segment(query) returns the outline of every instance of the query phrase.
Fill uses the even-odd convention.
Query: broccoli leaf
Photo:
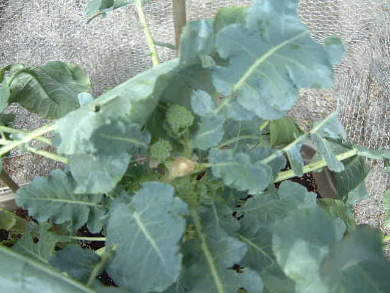
[[[23,68],[10,85],[11,94],[9,98],[9,103],[17,102],[28,110],[45,118],[59,118],[76,109],[79,108],[78,94],[90,90],[90,81],[88,76],[79,66],[74,64],[55,61],[40,67]]]
[[[180,62],[182,66],[187,66],[195,63],[199,63],[201,57],[213,55],[215,50],[214,44],[215,40],[213,25],[213,20],[201,20],[197,21],[188,23],[184,29],[181,36],[180,53]]]
[[[141,130],[137,124],[124,119],[119,119],[117,120],[112,120],[101,127],[94,132],[91,138],[91,142],[94,146],[95,151],[98,155],[105,154],[128,152],[127,153],[134,156],[142,152],[146,152],[149,146],[151,138],[149,133]]]
[[[192,212],[198,238],[187,242],[183,249],[188,256],[184,264],[183,272],[179,281],[191,292],[198,293],[202,292],[207,293],[221,292],[226,293],[236,293],[241,287],[249,292],[262,292],[263,283],[260,277],[256,272],[249,268],[244,268],[241,274],[233,270],[233,266],[240,263],[247,250],[247,245],[235,237],[229,235],[224,229],[230,230],[228,221],[223,225],[219,225],[219,220],[210,215],[210,211],[201,215],[198,211],[194,210]]]
[[[92,250],[84,249],[77,245],[68,245],[63,249],[59,251],[52,256],[50,260],[50,264],[55,268],[60,271],[65,272],[74,278],[82,282],[86,283],[93,269],[100,261],[100,257],[95,253]]]
[[[333,82],[332,64],[334,63],[326,48],[311,39],[309,32],[297,15],[297,2],[292,0],[288,1],[256,1],[253,7],[248,10],[246,17],[246,24],[238,23],[227,26],[220,31],[216,40],[217,51],[222,58],[229,60],[229,66],[219,66],[214,70],[213,79],[214,85],[218,91],[228,96],[236,94],[239,103],[249,111],[261,118],[270,120],[279,118],[288,110],[292,108],[298,97],[299,89],[304,87],[323,88],[332,86]],[[332,41],[332,51],[336,44]]]
[[[329,287],[331,292],[361,293],[366,292],[388,293],[390,289],[389,277],[390,263],[383,254],[380,232],[365,225],[362,225],[353,230],[341,241],[336,244],[331,251],[325,258],[321,266],[321,273],[325,282]]]
[[[180,273],[182,256],[178,249],[177,244],[185,230],[185,221],[182,216],[187,213],[187,206],[178,198],[174,198],[174,188],[167,184],[155,182],[144,183],[143,188],[132,197],[123,197],[116,200],[110,211],[110,217],[107,230],[107,243],[108,247],[112,244],[116,244],[116,254],[108,268],[108,272],[115,282],[119,285],[141,293],[155,291],[163,291],[176,281]]]
[[[100,12],[101,13],[107,13],[119,8],[125,6],[132,4],[133,1],[129,0],[90,0],[88,4],[84,13],[85,17],[89,17]]]
[[[99,194],[112,191],[125,173],[130,162],[130,156],[126,153],[122,152],[117,154],[113,153],[109,155],[99,156],[88,154],[78,154],[69,156],[69,168],[75,181],[77,184],[75,187],[74,192],[78,194],[83,193]]]
[[[223,137],[224,133],[223,125],[225,121],[224,117],[219,115],[214,116],[203,117],[199,124],[199,128],[194,137],[192,141],[192,146],[199,149],[204,150],[217,146],[221,141]]]
[[[252,164],[249,154],[241,153],[233,154],[232,150],[224,150],[212,149],[209,156],[209,160],[211,164],[212,172],[215,177],[222,178],[224,182],[227,186],[233,187],[241,191],[248,191],[248,193],[259,193],[267,187],[272,178],[272,171],[270,166],[263,164]]]
[[[33,237],[31,233],[25,234],[22,238],[18,240],[12,248],[12,250],[32,259],[40,263],[47,265],[50,258],[54,252],[55,246],[60,241],[65,239],[67,237],[60,236],[48,231],[52,227],[48,224],[44,223],[39,225],[37,230],[39,242],[34,241]]]
[[[291,117],[284,117],[277,120],[270,121],[270,141],[272,147],[281,146],[286,146],[292,142],[304,133]]]
[[[95,150],[91,142],[91,138],[95,131],[107,123],[107,118],[114,122],[119,118],[126,118],[129,122],[133,122],[143,126],[146,122],[154,110],[162,93],[168,84],[172,75],[175,71],[177,64],[177,60],[172,60],[165,63],[158,67],[149,70],[110,90],[79,109],[70,113],[57,121],[57,145],[60,153],[70,155],[87,153]]]
[[[28,186],[20,188],[17,193],[16,201],[18,205],[28,210],[30,215],[37,219],[41,223],[50,220],[57,224],[66,223],[72,230],[76,230],[87,222],[92,210],[96,212],[103,210],[103,206],[99,204],[103,196],[99,195],[79,194],[74,194],[75,182],[71,175],[66,173],[61,170],[54,170],[47,179],[36,177]]]
[[[331,247],[339,240],[343,237],[344,230],[345,226],[341,220],[332,218],[327,212],[318,207],[314,207],[300,210],[272,224],[273,239],[272,242],[274,253],[279,264],[282,268],[285,274],[296,282],[297,292],[307,292],[308,287],[316,292],[340,292],[337,290],[329,291],[326,284],[322,280],[320,272],[320,266],[323,259],[330,251]]]
[[[191,106],[194,113],[202,117],[210,116],[214,116],[218,113],[215,112],[216,110],[215,102],[214,102],[212,97],[206,92],[202,90],[198,90],[192,94],[191,101]]]
[[[8,248],[0,245],[0,256],[2,264],[0,267],[0,282],[2,291],[7,292],[16,292],[33,293],[37,292],[46,293],[50,293],[54,292],[59,293],[94,293],[95,291],[76,282],[70,278],[43,265],[14,252]]]

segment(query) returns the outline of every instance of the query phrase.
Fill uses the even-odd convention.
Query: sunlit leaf
[[[16,77],[10,85],[11,95],[8,103],[17,102],[28,110],[37,114],[45,118],[59,118],[65,116],[67,113],[79,108],[78,94],[82,92],[87,92],[90,88],[90,81],[88,76],[79,66],[74,64],[57,61],[50,62],[43,66],[39,67],[24,68]]]

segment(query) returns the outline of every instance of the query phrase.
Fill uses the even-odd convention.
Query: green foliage
[[[124,196],[115,201],[111,211],[111,215],[108,225],[107,245],[116,244],[116,253],[107,270],[117,284],[138,292],[144,292],[163,291],[176,280],[180,272],[182,255],[178,252],[177,245],[185,229],[185,221],[183,217],[187,212],[187,206],[179,199],[174,197],[174,188],[167,184],[155,182],[148,182],[131,198]],[[132,279],[127,278],[127,274],[131,275]]]
[[[86,223],[91,223],[98,214],[103,215],[104,211],[104,207],[100,203],[102,199],[102,195],[74,194],[75,182],[71,175],[59,170],[54,170],[48,178],[36,177],[29,185],[18,190],[17,204],[22,207],[28,210],[30,215],[37,219],[38,221],[43,222],[50,220],[58,224],[66,223],[72,230],[76,230]]]
[[[320,88],[332,86],[333,67],[344,53],[342,42],[336,37],[327,39],[324,46],[314,41],[297,14],[297,0],[255,0],[252,7],[228,7],[218,12],[215,18],[189,23],[182,33],[179,57],[144,72],[94,98],[89,92],[89,78],[78,66],[55,61],[41,67],[10,65],[0,70],[0,119],[3,145],[0,149],[2,156],[19,147],[32,151],[30,142],[37,140],[56,147],[56,153],[34,148],[37,153],[66,163],[66,170],[54,170],[47,178],[37,178],[17,191],[17,201],[35,220],[30,223],[9,211],[0,211],[0,225],[11,233],[24,233],[18,241],[5,241],[13,250],[1,246],[0,292],[62,292],[217,293],[390,292],[389,262],[383,255],[380,235],[375,229],[355,224],[352,205],[367,196],[364,180],[369,170],[363,157],[383,160],[387,169],[390,165],[390,156],[387,150],[372,151],[347,142],[346,133],[334,113],[307,132],[302,131],[291,117],[282,116],[295,104],[300,89],[305,87]],[[10,102],[16,102],[46,117],[59,119],[28,134],[11,128],[5,112]],[[320,172],[326,167],[332,171],[329,186],[336,186],[338,198],[321,198],[291,178],[310,172]],[[86,13],[93,18],[131,3],[124,1],[93,0],[89,2]],[[313,145],[318,151],[310,162],[302,158],[303,144]],[[101,283],[98,277],[104,270],[119,287],[110,288]],[[103,247],[92,252],[94,241],[103,242]],[[53,131],[56,135],[52,141],[42,136]],[[84,235],[87,230],[100,236]],[[52,271],[52,266],[65,274]],[[385,204],[390,200],[386,193]]]
[[[37,114],[45,118],[60,118],[79,107],[78,94],[90,90],[90,81],[88,76],[78,65],[56,61],[57,62],[50,62],[43,66],[39,67],[34,67],[20,66],[11,71],[12,75],[8,81],[10,91],[10,95],[6,102],[13,103],[17,102],[28,110]],[[5,99],[2,93],[2,101]],[[6,85],[3,89],[6,90]]]
[[[20,255],[3,246],[0,246],[0,256],[3,264],[0,267],[0,286],[3,292],[20,292],[31,293],[39,291],[47,293],[51,292],[66,293],[72,292],[77,293],[93,293],[93,290],[50,268],[42,265],[29,258]]]

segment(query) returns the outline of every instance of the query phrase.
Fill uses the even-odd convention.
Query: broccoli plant
[[[9,238],[1,244],[0,288],[5,292],[182,292],[199,293],[384,292],[390,292],[390,262],[384,257],[381,232],[368,226],[356,224],[352,213],[354,204],[367,196],[364,180],[370,170],[364,158],[381,159],[389,167],[390,153],[385,150],[369,150],[350,142],[335,113],[315,125],[308,131],[302,131],[293,118],[284,116],[297,101],[300,88],[330,88],[333,84],[333,67],[343,56],[343,45],[339,38],[330,36],[323,45],[315,41],[297,15],[297,0],[255,0],[251,7],[228,7],[220,10],[214,18],[188,23],[182,33],[177,58],[160,64],[153,39],[148,28],[144,25],[154,67],[138,75],[97,97],[91,97],[89,76],[77,65],[54,61],[39,67],[19,65],[6,66],[0,72],[2,112],[11,103],[18,103],[30,111],[55,121],[30,132],[22,132],[5,123],[6,112],[1,113],[1,157],[17,147],[65,163],[65,170],[55,170],[46,178],[37,177],[28,185],[17,190],[16,204],[28,211],[29,218],[24,219],[9,211],[0,212],[1,228],[9,230]],[[299,178],[320,172],[327,169],[336,190],[335,198],[323,198],[300,183]],[[88,7],[87,15],[103,14],[125,5],[126,1],[94,1]],[[303,145],[315,145],[316,153],[309,161],[303,155]],[[31,146],[32,140],[51,146],[56,152]],[[141,1],[135,1],[142,22],[144,18]],[[47,133],[54,133],[53,140],[46,137]]]

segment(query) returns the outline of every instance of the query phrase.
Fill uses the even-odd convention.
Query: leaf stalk
[[[318,170],[329,165],[327,163],[324,159],[320,160],[321,161],[311,163],[303,167],[303,173],[306,173]],[[281,172],[279,173],[277,179],[273,182],[275,183],[290,179],[296,176],[293,170],[289,170],[287,171]],[[335,157],[340,161],[347,159],[354,156],[358,154],[358,151],[355,149],[353,149],[340,154]]]
[[[146,40],[149,48],[150,54],[152,59],[153,67],[157,67],[160,63],[153,37],[148,25],[147,22],[142,3],[142,0],[136,0],[136,5],[139,18],[146,37]]]
[[[57,125],[54,123],[50,123],[29,133],[22,138],[22,139],[14,141],[0,148],[0,156],[2,156],[12,150],[37,138],[47,133],[48,133],[57,129]]]
[[[204,254],[216,286],[218,291],[218,293],[224,293],[224,290],[223,285],[221,280],[212,255],[207,243],[205,236],[203,233],[203,229],[200,217],[196,208],[192,207],[191,207],[190,211],[193,219],[196,232],[199,239],[201,243],[201,248]]]

